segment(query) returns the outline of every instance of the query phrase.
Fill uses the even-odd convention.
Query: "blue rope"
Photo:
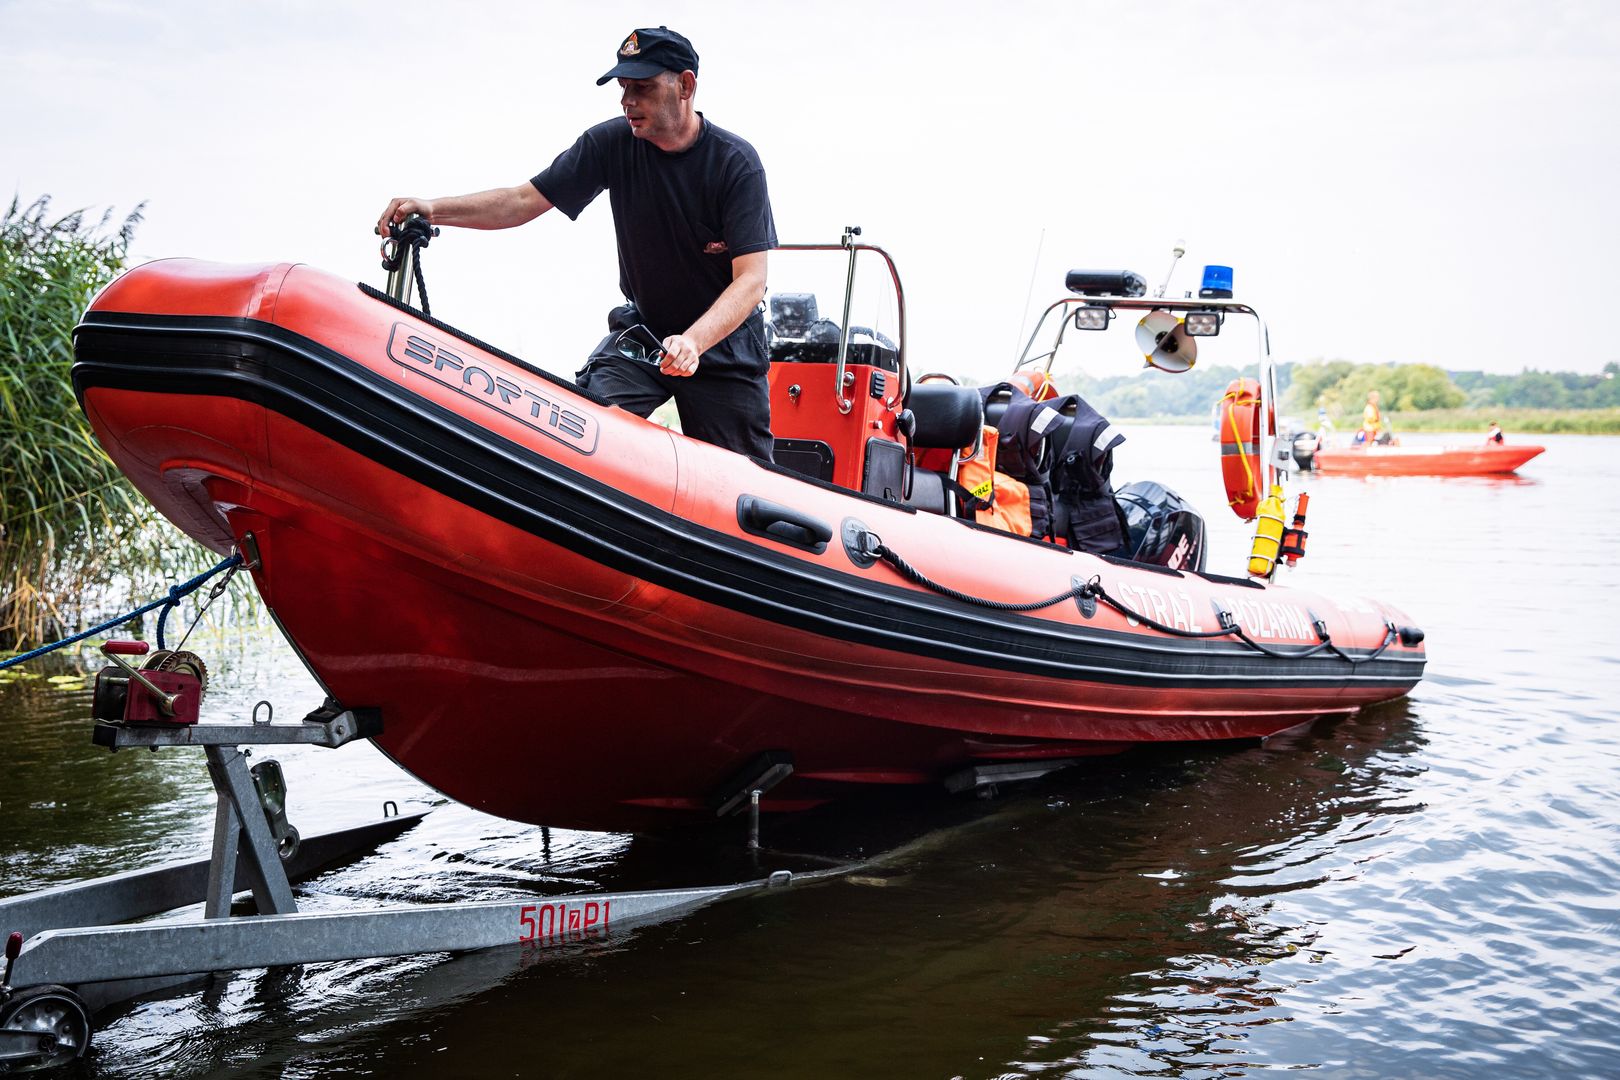
[[[65,639],[0,662],[0,671],[124,624],[160,606],[164,608],[158,626],[158,647],[163,649],[163,622],[169,610],[176,606],[181,598],[200,587],[203,583],[221,571],[238,565],[243,561],[241,553],[234,553],[211,569],[182,584],[171,587],[165,597],[145,605],[127,614],[108,621]]]

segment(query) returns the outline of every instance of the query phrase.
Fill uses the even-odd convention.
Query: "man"
[[[519,226],[556,207],[572,220],[605,189],[611,194],[622,291],[631,304],[610,314],[612,333],[600,343],[576,378],[580,385],[643,417],[674,396],[686,435],[768,461],[772,455],[763,317],[758,308],[765,294],[768,252],[778,244],[762,164],[749,143],[709,122],[694,106],[698,57],[688,38],[662,27],[634,30],[620,45],[614,66],[596,82],[618,81],[623,117],[592,127],[533,180],[511,187],[440,199],[394,198],[378,221],[378,232],[416,212],[435,224],[487,229]],[[640,322],[662,342],[662,355],[643,362],[634,346],[616,347],[617,332]]]
[[[1380,406],[1380,395],[1376,389],[1368,392],[1360,435],[1361,440],[1369,444],[1373,444],[1379,441],[1380,430],[1382,426],[1382,418]]]

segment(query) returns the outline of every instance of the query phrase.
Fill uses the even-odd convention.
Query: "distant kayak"
[[[1403,446],[1362,446],[1316,450],[1312,465],[1317,471],[1330,474],[1372,476],[1424,475],[1433,476],[1469,476],[1510,474],[1545,450],[1542,445],[1488,444],[1474,446],[1407,447]]]

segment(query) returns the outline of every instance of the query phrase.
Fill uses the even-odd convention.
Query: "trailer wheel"
[[[0,1074],[22,1073],[54,1068],[84,1055],[90,1042],[91,1026],[87,1009],[79,996],[61,985],[42,985],[18,991],[0,1006]]]

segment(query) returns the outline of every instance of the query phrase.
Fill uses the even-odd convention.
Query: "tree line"
[[[1283,411],[1313,424],[1320,408],[1332,419],[1358,418],[1369,390],[1378,390],[1386,411],[1409,413],[1448,410],[1537,409],[1584,410],[1620,408],[1620,362],[1609,362],[1598,375],[1527,370],[1516,375],[1498,375],[1475,371],[1451,372],[1426,363],[1358,364],[1344,360],[1277,364],[1278,395]],[[1055,376],[1062,391],[1079,393],[1105,415],[1126,418],[1179,418],[1207,416],[1231,381],[1254,370],[1210,365],[1175,376],[1156,373],[1094,377],[1073,371]]]

